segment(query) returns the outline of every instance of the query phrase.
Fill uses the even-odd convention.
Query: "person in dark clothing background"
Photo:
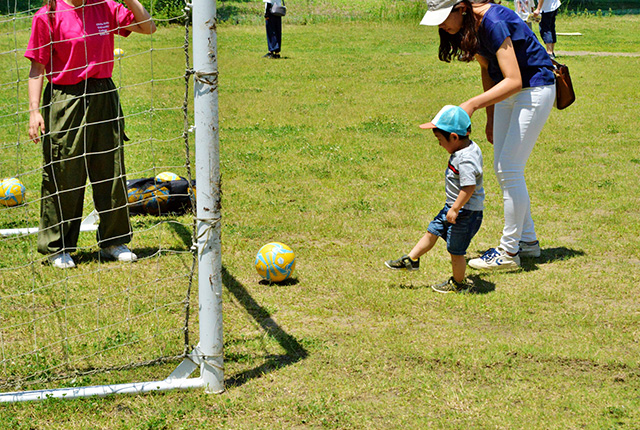
[[[273,5],[277,5],[282,6],[282,0],[263,0],[265,4],[265,20],[268,49],[268,53],[263,56],[267,58],[277,59],[280,58],[282,31],[282,17],[278,15],[274,15],[272,12]]]

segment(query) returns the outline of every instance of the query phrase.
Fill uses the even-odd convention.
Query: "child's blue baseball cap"
[[[427,129],[434,129],[436,128],[450,133],[454,133],[461,137],[469,136],[471,129],[471,121],[469,115],[461,108],[458,106],[448,105],[443,107],[433,119],[431,122],[420,125],[420,128]]]

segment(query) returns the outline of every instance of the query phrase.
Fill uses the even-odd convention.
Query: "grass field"
[[[481,90],[477,64],[438,63],[436,33],[415,23],[354,22],[288,25],[285,18],[282,61],[265,60],[266,44],[263,26],[219,26],[221,168],[223,173],[223,239],[226,393],[212,396],[198,391],[0,406],[0,428],[23,429],[383,429],[487,429],[637,429],[640,421],[640,211],[640,159],[637,121],[640,57],[560,57],[570,67],[579,100],[565,111],[553,111],[528,164],[527,175],[534,217],[543,250],[541,259],[524,261],[522,270],[506,273],[468,272],[479,287],[475,295],[439,295],[426,286],[450,276],[449,258],[442,242],[424,259],[419,273],[401,274],[385,270],[382,261],[408,252],[444,201],[443,173],[447,156],[430,133],[417,129],[445,104],[458,104]],[[149,279],[153,296],[178,294],[157,280],[157,273],[183,273],[189,262],[188,219],[181,219],[180,228],[146,226],[153,222],[143,219],[132,244],[146,258],[132,268],[109,270],[91,257],[89,239],[79,272],[131,283]],[[566,51],[640,52],[639,17],[564,17],[559,18],[558,32],[583,32],[583,37],[561,38],[556,49]],[[486,199],[485,222],[470,247],[470,258],[497,244],[502,226],[502,205],[492,166],[491,146],[482,135],[484,112],[476,113],[472,136],[484,150]],[[279,286],[261,283],[253,267],[255,253],[265,243],[276,240],[289,244],[298,255],[295,279]],[[135,172],[175,165],[182,155],[177,145],[158,146],[157,159],[131,146],[127,161]],[[131,119],[132,136],[161,139],[180,130],[179,116],[158,120],[152,133],[144,120]],[[130,381],[164,378],[175,364],[130,370],[123,376]],[[184,29],[162,28],[156,36],[155,47],[176,46]],[[127,90],[122,96],[125,111],[145,111],[145,98]],[[113,372],[73,382],[87,384],[122,381],[123,375]],[[2,288],[21,287],[20,278],[4,278]],[[170,316],[179,322],[179,306]],[[156,254],[159,242],[169,249]],[[56,276],[42,268],[39,276]],[[31,243],[24,252],[34,254]]]
[[[369,21],[387,22],[401,20],[411,20],[419,22],[426,10],[426,3],[422,0],[398,0],[394,1],[376,0],[292,0],[287,3],[288,11],[286,20],[290,23],[306,25],[306,24],[341,21],[346,22],[352,22],[364,20]],[[561,6],[560,15],[575,16],[622,14],[637,14],[640,9],[640,0],[564,0]],[[264,5],[260,2],[245,0],[220,0],[218,4],[218,16],[220,21],[236,24],[240,23],[244,24],[249,23],[256,25],[262,23]],[[513,1],[506,0],[500,1],[494,1],[513,8]]]

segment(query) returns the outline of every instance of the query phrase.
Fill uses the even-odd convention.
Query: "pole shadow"
[[[225,380],[225,386],[230,387],[238,387],[249,381],[260,377],[265,374],[295,363],[304,359],[308,356],[308,353],[302,345],[291,335],[285,332],[271,317],[271,315],[264,307],[260,306],[239,281],[222,266],[222,280],[223,284],[226,288],[246,310],[249,314],[260,326],[263,330],[279,343],[286,353],[278,355],[269,355],[266,362],[255,368],[240,373]]]

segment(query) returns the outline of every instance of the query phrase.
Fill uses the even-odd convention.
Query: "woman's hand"
[[[492,118],[491,120],[488,119],[486,124],[485,131],[486,137],[489,143],[493,144],[493,122]]]
[[[471,118],[473,114],[477,109],[474,105],[473,103],[473,99],[470,99],[463,103],[458,106],[463,109],[469,116]]]
[[[41,134],[45,134],[45,125],[43,117],[39,111],[30,111],[29,128],[29,136],[32,141],[39,144]]]

